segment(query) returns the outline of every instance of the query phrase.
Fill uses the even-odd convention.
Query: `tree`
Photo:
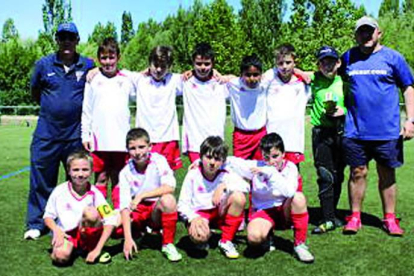
[[[122,20],[121,39],[121,45],[125,46],[132,38],[133,37],[135,33],[133,27],[133,23],[131,14],[128,12],[124,11],[122,15]]]
[[[103,25],[99,22],[97,25],[96,24],[92,33],[88,38],[88,42],[92,42],[98,45],[100,45],[105,38],[112,37],[116,40],[117,40],[117,33],[115,24],[113,22],[109,22],[108,21],[106,25]]]
[[[14,24],[14,20],[10,18],[8,19],[7,19],[3,25],[2,34],[2,42],[7,42],[12,39],[17,39],[19,38],[19,34]]]
[[[259,55],[267,68],[273,65],[273,57],[272,53],[277,40],[280,35],[280,29],[282,25],[282,21],[286,7],[285,1],[281,0],[241,0],[242,8],[239,14],[240,18],[240,25],[252,47],[252,51]]]
[[[379,11],[379,17],[391,12],[394,16],[398,16],[400,13],[399,0],[383,0],[383,1],[381,4]]]
[[[71,14],[72,10],[70,0],[68,3],[64,0],[45,0],[45,4],[42,5],[44,32],[49,35],[53,37],[56,31],[59,24],[72,21],[72,16]]]

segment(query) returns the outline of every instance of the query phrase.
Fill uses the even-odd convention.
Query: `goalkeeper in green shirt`
[[[317,170],[319,190],[319,196],[323,217],[323,221],[311,232],[314,234],[322,234],[332,230],[341,225],[341,221],[337,219],[335,214],[341,191],[341,186],[344,179],[344,170],[345,166],[342,153],[342,134],[344,115],[347,111],[344,105],[344,92],[342,78],[336,73],[342,62],[337,52],[334,48],[328,46],[324,46],[317,51],[318,71],[311,76],[311,85],[313,101],[311,112],[311,122],[313,126],[312,135],[312,144],[314,159],[314,164]]]

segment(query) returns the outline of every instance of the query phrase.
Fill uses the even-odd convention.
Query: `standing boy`
[[[224,129],[226,118],[226,92],[223,85],[220,85],[218,81],[213,77],[213,70],[215,59],[214,51],[208,43],[198,43],[192,56],[193,66],[193,76],[183,83],[182,89],[184,110],[183,122],[182,145],[182,152],[187,154],[191,163],[200,158],[199,153],[201,143],[209,136],[218,136],[224,139]]]
[[[112,38],[106,38],[99,47],[97,52],[98,60],[101,65],[99,73],[95,76],[91,82],[86,84],[82,113],[82,141],[85,149],[92,152],[93,162],[93,170],[96,175],[95,179],[97,187],[106,197],[108,181],[111,180],[112,188],[118,183],[118,177],[119,173],[124,166],[128,158],[128,154],[125,149],[125,138],[127,133],[130,128],[130,121],[129,100],[134,91],[132,83],[123,73],[119,71],[117,66],[120,56],[120,50],[117,42]]]
[[[254,54],[249,56],[244,57],[240,66],[240,77],[233,79],[227,83],[227,87],[231,105],[231,115],[234,126],[233,139],[233,152],[234,156],[246,159],[253,159],[260,160],[263,158],[259,147],[260,141],[266,133],[266,88],[261,81],[262,73],[262,64],[259,58]]]
[[[162,252],[171,262],[179,261],[183,258],[174,245],[174,240],[176,229],[177,218],[176,201],[173,195],[176,184],[173,172],[170,168],[165,158],[161,155],[157,153],[151,153],[151,146],[149,134],[142,128],[130,129],[126,137],[127,148],[131,158],[128,163],[121,172],[119,178],[120,204],[119,209],[120,209],[125,240],[124,245],[124,254],[127,260],[132,258],[132,253],[138,249],[133,239],[134,236],[144,230],[146,226],[156,229],[162,229]]]
[[[200,152],[201,160],[199,166],[189,171],[184,180],[180,194],[178,208],[181,215],[188,225],[188,232],[191,240],[200,248],[206,248],[208,240],[211,235],[210,229],[217,226],[222,232],[221,238],[218,245],[227,258],[234,259],[240,256],[233,242],[236,233],[243,220],[243,213],[246,199],[243,192],[247,192],[247,183],[235,174],[222,169],[222,166],[226,159],[228,149],[221,137],[217,136],[211,136],[204,140],[200,147]]]
[[[304,161],[305,123],[305,115],[306,105],[310,96],[310,92],[301,79],[294,74],[295,62],[296,55],[294,47],[290,44],[285,44],[278,47],[275,51],[275,59],[276,67],[268,70],[264,75],[263,81],[266,86],[268,85],[267,98],[267,121],[266,128],[268,133],[278,133],[282,138],[285,144],[286,153],[284,157],[297,165]]]
[[[45,206],[50,194],[57,183],[60,163],[65,163],[69,154],[75,150],[82,148],[81,137],[81,119],[83,95],[86,78],[86,72],[94,66],[92,61],[79,55],[76,51],[76,47],[79,42],[79,36],[78,31],[74,23],[63,23],[58,26],[55,38],[59,48],[57,52],[42,58],[36,64],[31,82],[31,90],[33,98],[40,104],[40,111],[37,126],[34,133],[30,151],[31,157],[30,182],[30,188],[28,200],[26,224],[27,230],[24,235],[24,239],[37,239],[46,228],[42,218]]]
[[[327,46],[323,46],[318,50],[317,57],[319,71],[311,76],[311,87],[313,100],[311,112],[311,122],[313,126],[312,133],[312,144],[314,159],[314,164],[318,173],[319,198],[323,216],[323,221],[311,232],[315,234],[322,234],[335,229],[341,222],[334,216],[341,192],[341,187],[344,177],[344,165],[342,150],[342,139],[344,115],[346,111],[344,103],[343,83],[341,77],[337,75],[337,71],[340,67],[341,63],[338,53],[334,48]]]

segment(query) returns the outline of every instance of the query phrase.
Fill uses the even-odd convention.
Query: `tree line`
[[[114,36],[121,45],[122,56],[120,65],[131,70],[142,70],[148,66],[148,54],[155,45],[171,45],[174,50],[174,62],[173,71],[180,72],[191,68],[191,54],[195,45],[199,42],[205,41],[211,44],[216,53],[216,69],[223,73],[239,74],[239,64],[244,55],[255,53],[262,59],[265,69],[271,68],[274,62],[273,51],[280,43],[290,43],[295,46],[298,57],[297,66],[305,70],[315,70],[315,51],[323,45],[332,45],[341,53],[354,45],[354,31],[355,21],[366,13],[364,5],[357,6],[350,0],[294,0],[288,10],[288,0],[241,0],[241,9],[237,12],[224,0],[214,0],[206,5],[201,0],[197,0],[188,8],[179,7],[176,12],[159,23],[150,18],[147,22],[141,22],[135,29],[131,14],[126,11],[122,14],[122,26],[119,38],[116,26],[113,22],[97,23],[86,41],[78,45],[78,52],[95,59],[97,47],[105,37]],[[62,0],[46,0],[42,8],[44,28],[39,33],[37,39],[21,39],[12,18],[7,19],[3,25],[0,47],[0,105],[35,105],[29,94],[31,71],[36,60],[56,50],[54,34],[59,23],[72,21],[72,12],[71,5]],[[411,48],[414,43],[414,0],[406,0],[401,3],[397,0],[383,0],[379,12],[379,22],[383,31],[382,44],[397,50],[405,56],[410,66],[414,67],[414,52]]]

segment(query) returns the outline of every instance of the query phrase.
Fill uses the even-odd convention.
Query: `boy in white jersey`
[[[112,189],[118,182],[118,176],[120,171],[124,166],[128,158],[128,154],[125,149],[124,139],[130,127],[130,122],[129,99],[134,93],[134,88],[131,81],[121,72],[119,71],[117,66],[120,56],[120,50],[118,44],[114,38],[106,38],[98,48],[97,55],[100,65],[99,71],[90,83],[86,83],[82,111],[82,140],[85,150],[92,152],[93,162],[93,170],[95,173],[96,186],[106,197],[108,180],[110,179],[112,184]]]
[[[150,153],[151,147],[149,134],[143,128],[134,128],[129,131],[126,138],[127,149],[131,157],[128,163],[121,172],[119,178],[120,204],[119,208],[121,213],[123,229],[125,239],[124,246],[124,254],[127,260],[131,258],[133,253],[138,250],[133,238],[148,226],[154,229],[162,229],[162,251],[169,261],[180,261],[182,257],[173,244],[176,230],[177,216],[176,201],[173,195],[176,184],[173,172],[170,168],[166,160],[162,155],[155,153]]]
[[[91,161],[86,152],[81,151],[70,154],[67,161],[67,169],[70,180],[61,184],[54,189],[47,203],[43,218],[46,226],[51,230],[53,235],[52,242],[53,249],[51,255],[52,260],[56,263],[61,265],[66,264],[70,261],[72,253],[75,248],[87,251],[88,253],[85,261],[93,263],[100,254],[100,262],[104,258],[111,258],[108,253],[101,254],[102,249],[109,238],[114,228],[119,222],[119,215],[112,210],[103,196],[96,187],[90,184],[89,179],[92,172],[92,166]]]
[[[226,116],[226,89],[213,76],[213,70],[215,59],[215,54],[209,43],[200,43],[195,46],[195,49],[192,55],[193,67],[192,76],[187,81],[183,83],[182,89],[184,110],[183,122],[182,145],[182,152],[188,155],[191,163],[200,158],[199,157],[200,144],[209,136],[219,136],[224,139],[224,131]]]
[[[241,75],[240,78],[235,78],[228,82],[226,86],[227,87],[231,105],[231,115],[234,126],[233,139],[233,152],[234,156],[249,159],[263,160],[259,146],[261,138],[266,134],[266,89],[261,82],[262,72],[262,64],[259,58],[254,54],[249,56],[244,57],[240,66]]]
[[[136,110],[136,126],[147,130],[151,138],[152,144],[152,152],[156,152],[161,154],[166,157],[168,163],[174,171],[182,167],[178,142],[179,138],[179,131],[176,107],[176,96],[181,90],[182,81],[180,74],[173,74],[169,72],[173,62],[172,48],[167,46],[158,46],[153,48],[149,56],[149,69],[148,74],[144,74],[134,80],[137,95],[136,100],[137,107]]]
[[[185,178],[181,189],[178,206],[179,213],[188,224],[188,231],[190,238],[197,246],[200,249],[206,248],[207,243],[211,234],[210,228],[217,227],[222,231],[222,235],[218,245],[222,252],[229,258],[234,259],[240,257],[232,241],[243,219],[243,213],[246,199],[244,193],[248,191],[248,186],[245,181],[235,174],[222,169],[223,163],[226,159],[228,149],[221,137],[217,136],[211,136],[204,140],[200,147],[201,160],[199,165],[189,171]]]
[[[240,158],[232,157],[227,158],[227,164],[236,172],[242,176],[252,181],[251,189],[252,199],[252,209],[249,215],[249,222],[247,227],[248,239],[249,245],[256,249],[266,243],[272,234],[273,229],[289,229],[293,225],[294,237],[294,252],[297,258],[303,262],[310,263],[314,261],[314,257],[305,244],[307,235],[309,217],[306,204],[306,199],[303,193],[297,191],[298,183],[298,170],[295,164],[285,159],[285,154],[283,140],[277,133],[270,133],[263,137],[261,141],[260,146],[265,161],[244,160]]]
[[[276,67],[268,70],[264,75],[263,82],[268,85],[267,98],[267,122],[266,126],[268,134],[274,132],[279,134],[282,138],[285,144],[286,151],[285,158],[298,165],[304,161],[304,144],[305,136],[304,132],[305,124],[305,115],[306,105],[311,95],[309,90],[305,85],[302,79],[294,74],[295,62],[296,55],[294,47],[290,44],[284,44],[275,49],[275,59]]]

